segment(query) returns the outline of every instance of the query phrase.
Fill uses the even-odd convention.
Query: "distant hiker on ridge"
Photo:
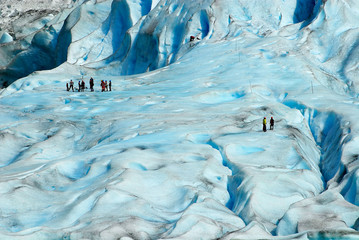
[[[271,117],[270,122],[270,130],[273,130],[274,128],[274,121],[273,117]]]
[[[196,44],[191,42],[194,42],[196,40],[200,40],[200,38],[194,36],[190,36],[190,46],[192,47]]]
[[[263,120],[263,131],[266,132],[266,117],[264,117]]]
[[[190,42],[194,41],[195,39],[200,40],[200,38],[199,37],[191,36],[190,37]]]

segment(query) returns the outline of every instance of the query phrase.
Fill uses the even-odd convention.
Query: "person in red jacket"
[[[101,84],[102,92],[104,92],[105,91],[106,85],[104,81],[105,80],[101,80]]]

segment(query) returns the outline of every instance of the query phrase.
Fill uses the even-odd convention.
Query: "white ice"
[[[359,104],[356,87],[357,60],[356,55],[358,44],[353,43],[358,24],[354,1],[257,1],[165,0],[157,1],[86,1],[63,12],[47,22],[47,26],[36,33],[29,33],[30,45],[19,55],[15,49],[26,40],[7,39],[0,47],[0,52],[4,57],[0,74],[10,83],[14,72],[23,70],[31,74],[15,81],[0,93],[0,239],[359,239],[359,161],[359,123]],[[95,92],[66,91],[65,86],[71,78],[75,83],[84,79],[88,88],[90,76],[95,79]],[[35,71],[47,61],[34,57],[47,53],[57,59],[46,67],[47,71]],[[262,117],[275,118],[274,130],[262,131]],[[112,91],[100,92],[100,80],[112,81]],[[191,35],[197,36],[199,40],[188,42]],[[333,27],[333,21],[341,28]]]

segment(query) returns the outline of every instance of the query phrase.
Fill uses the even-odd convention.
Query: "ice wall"
[[[334,76],[348,85],[348,90],[352,95],[356,91],[358,82],[356,78],[358,69],[358,62],[359,44],[358,40],[359,28],[359,16],[358,12],[359,4],[356,0],[342,1],[333,1],[329,0],[324,2],[313,22],[304,29],[305,37],[306,41],[302,48],[308,58],[313,64],[318,65],[329,74]]]

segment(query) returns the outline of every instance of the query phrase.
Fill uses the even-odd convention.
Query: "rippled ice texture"
[[[276,239],[358,239],[359,218],[358,172],[359,110],[354,81],[350,76],[351,72],[345,67],[346,78],[322,71],[336,62],[337,55],[328,62],[319,63],[320,56],[332,54],[330,49],[312,56],[309,50],[315,37],[304,34],[305,30],[292,30],[305,23],[296,23],[304,16],[297,13],[297,20],[286,18],[293,28],[279,31],[270,36],[263,37],[263,33],[250,31],[240,32],[241,26],[231,26],[232,37],[226,38],[221,35],[227,28],[217,26],[212,36],[195,43],[184,42],[180,50],[181,56],[173,64],[145,73],[128,76],[116,76],[111,66],[96,72],[66,61],[54,70],[39,72],[18,80],[0,93],[0,238],[6,239]],[[87,85],[91,75],[95,80],[95,91],[74,92],[65,90],[65,85],[71,78],[76,83],[83,78]],[[262,131],[262,117],[275,118],[274,130]],[[112,81],[112,91],[100,92],[100,80]],[[312,28],[325,25],[325,21],[318,18],[310,19]],[[329,8],[334,1],[328,1],[325,6]]]

